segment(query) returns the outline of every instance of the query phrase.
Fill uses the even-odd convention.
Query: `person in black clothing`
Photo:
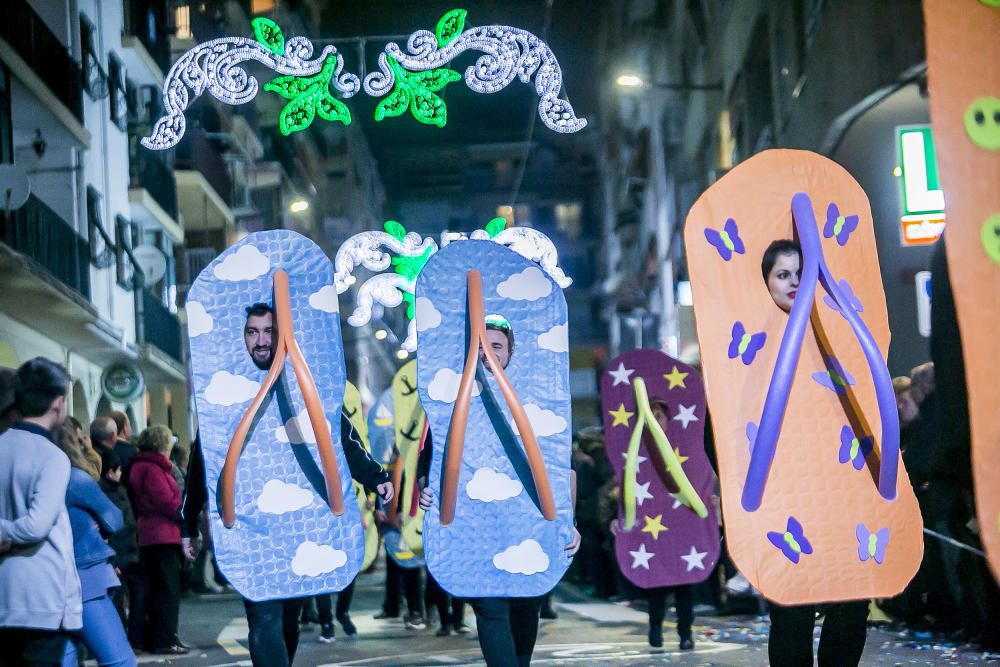
[[[125,528],[109,537],[108,543],[115,551],[113,564],[124,584],[115,590],[113,603],[127,629],[128,623],[124,605],[127,589],[130,598],[135,595],[142,595],[142,586],[129,586],[132,582],[124,575],[131,568],[136,570],[139,562],[139,551],[137,543],[136,520],[125,487],[121,484],[122,472],[122,464],[116,453],[110,449],[103,448],[97,451],[101,454],[102,468],[102,475],[99,485],[108,497],[122,513]],[[144,612],[139,611],[140,618]]]
[[[287,667],[292,664],[299,640],[299,616],[302,604],[302,598],[259,602],[243,599],[249,627],[249,649],[254,667]],[[388,472],[372,459],[364,448],[361,439],[350,420],[341,412],[340,424],[343,450],[352,477],[364,486],[367,492],[376,494],[386,503],[395,495]],[[203,454],[201,450],[200,439],[196,438],[191,454],[182,513],[183,546],[187,555],[191,557],[191,538],[197,535],[198,518],[207,501],[207,492]],[[277,331],[272,308],[268,304],[256,303],[247,309],[247,318],[244,330],[245,344],[254,364],[263,370],[269,369],[273,360]]]
[[[138,448],[131,442],[132,434],[132,428],[129,417],[123,412],[119,411],[113,411],[106,415],[115,421],[117,432],[117,439],[114,445],[114,450],[121,460],[124,473],[124,480],[127,481],[128,471],[131,461],[132,456],[138,452]]]
[[[537,636],[540,610],[545,596],[523,598],[481,597],[468,599],[477,619],[479,643],[488,667],[508,667],[514,665],[529,666]],[[486,332],[492,351],[503,369],[508,366],[514,346],[514,335],[507,321],[496,316],[489,316],[486,323]],[[429,431],[418,461],[417,483],[420,490],[420,505],[426,512],[434,503],[434,492],[426,486],[432,458],[432,445],[431,432]],[[580,535],[574,526],[574,541],[565,547],[570,556],[575,555],[580,545]],[[493,372],[485,352],[481,348],[480,358],[487,371]],[[576,473],[571,471],[571,482],[575,501]]]

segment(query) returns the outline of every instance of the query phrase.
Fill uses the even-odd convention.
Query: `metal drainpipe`
[[[654,208],[656,236],[656,255],[659,268],[661,315],[659,322],[658,341],[662,349],[676,358],[678,345],[676,309],[675,303],[673,265],[670,255],[670,245],[672,236],[671,211],[673,201],[672,190],[668,187],[662,127],[663,117],[663,92],[652,89],[648,96],[650,140],[650,174],[653,191],[652,204]]]

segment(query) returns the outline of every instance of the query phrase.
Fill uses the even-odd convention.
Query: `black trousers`
[[[179,618],[181,555],[180,545],[153,545],[140,547],[140,560],[144,568],[146,593],[145,600],[146,613],[145,644],[152,650],[166,648],[179,644],[177,634]]]
[[[325,625],[333,624],[333,607],[331,599],[331,593],[315,596],[317,606],[317,610],[320,624]],[[355,584],[355,580],[337,594],[336,615],[338,619],[348,614],[353,596]]]
[[[478,638],[486,663],[488,667],[525,667],[529,665],[537,637],[540,607],[543,597],[529,598],[470,598],[469,602],[473,609],[477,620]]]
[[[400,612],[400,606],[399,601],[401,584],[405,597],[409,614],[423,614],[423,608],[421,602],[421,568],[403,569],[387,554],[386,559],[386,591],[383,610],[388,616],[398,616]]]
[[[296,654],[299,638],[299,616],[302,605],[302,598],[283,600],[272,600],[261,602],[255,602],[243,599],[249,628],[249,650],[253,667],[290,667]]]
[[[855,667],[859,664],[865,645],[867,630],[868,600],[824,604],[820,607],[825,613],[818,653],[818,667]],[[813,667],[813,633],[817,605],[785,606],[770,602],[771,625],[768,646],[769,661],[772,667]]]
[[[464,617],[465,601],[460,598],[454,598],[439,585],[428,569],[426,581],[426,587],[427,597],[437,609],[442,627],[449,626],[459,626],[464,624]]]
[[[62,663],[67,643],[70,639],[69,635],[63,631],[17,628],[0,628],[0,667],[59,667]]]
[[[122,569],[121,578],[122,585],[115,590],[113,601],[125,626],[130,645],[134,648],[140,649],[145,645],[144,636],[146,609],[145,605],[146,589],[146,578],[143,567],[140,562],[126,564]],[[127,598],[128,607],[127,614],[125,607]]]
[[[694,615],[693,610],[693,585],[683,585],[674,587],[660,587],[648,589],[647,593],[649,605],[649,622],[651,627],[660,626],[664,620],[666,605],[666,598],[669,592],[673,591],[677,617],[677,628],[679,637],[682,641],[691,638]]]

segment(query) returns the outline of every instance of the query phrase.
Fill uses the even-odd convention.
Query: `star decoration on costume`
[[[705,568],[703,561],[709,552],[698,552],[695,546],[691,546],[689,554],[680,556],[680,558],[686,562],[687,566],[686,572],[689,572],[696,568],[703,571]]]
[[[668,528],[662,524],[662,514],[652,517],[648,516],[644,517],[645,525],[641,532],[646,532],[651,534],[653,538],[658,540],[659,533],[668,530]]]
[[[638,455],[637,458],[636,473],[638,476],[641,472],[641,464],[649,459],[641,455]],[[623,452],[622,455],[627,461],[627,452]]]
[[[671,372],[662,376],[669,381],[668,389],[671,390],[678,387],[681,388],[686,388],[684,380],[690,373],[681,373],[675,365]]]
[[[610,375],[614,378],[613,386],[617,386],[621,384],[629,385],[630,381],[630,376],[636,371],[633,369],[626,369],[624,363],[620,362],[618,369],[609,371]]]
[[[696,405],[686,406],[682,405],[678,405],[679,413],[673,417],[673,420],[680,421],[684,429],[686,429],[691,421],[699,421],[699,418],[694,413]]]
[[[632,569],[639,567],[649,570],[649,561],[655,554],[655,552],[648,552],[646,549],[644,544],[640,544],[640,547],[638,551],[629,551],[629,554],[633,557]]]
[[[624,404],[622,402],[617,410],[608,411],[613,418],[612,427],[622,426],[629,427],[629,419],[634,416],[634,412],[626,411]]]
[[[649,491],[650,481],[643,484],[636,483],[635,488],[635,499],[638,506],[642,506],[643,502],[648,499],[653,499],[654,497]]]
[[[682,456],[678,447],[674,447],[674,452],[677,458],[679,463],[683,464],[685,462],[690,458],[686,456]]]
[[[679,493],[671,493],[669,494],[674,500],[671,510],[672,509],[676,509],[682,506],[687,506]]]

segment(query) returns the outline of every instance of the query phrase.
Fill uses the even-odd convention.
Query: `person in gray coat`
[[[71,466],[66,456],[53,442],[51,431],[65,420],[69,377],[64,367],[40,357],[26,362],[17,370],[15,382],[16,403],[22,419],[0,436],[0,642],[5,656],[34,665],[61,665],[64,657],[76,655],[68,634],[82,628],[82,607],[81,586],[75,565],[73,535],[65,501]]]

